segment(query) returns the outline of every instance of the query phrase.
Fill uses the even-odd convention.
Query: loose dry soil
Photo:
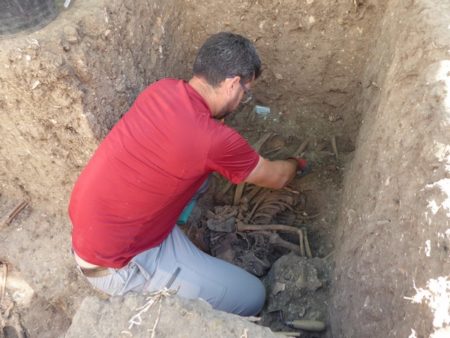
[[[283,158],[293,153],[304,140],[310,140],[303,154],[315,166],[312,174],[294,181],[291,187],[304,197],[293,208],[299,212],[279,218],[290,224],[301,223],[308,233],[314,259],[300,257],[286,251],[267,252],[270,270],[264,278],[269,298],[260,321],[274,330],[288,330],[282,320],[319,319],[327,323],[326,331],[316,334],[302,332],[302,337],[450,337],[450,256],[450,3],[434,0],[285,0],[231,0],[223,3],[198,0],[138,1],[75,0],[50,23],[36,31],[1,37],[0,51],[0,261],[8,264],[7,288],[1,306],[0,336],[13,337],[20,331],[32,337],[83,336],[119,336],[135,305],[145,303],[145,298],[103,300],[77,272],[70,251],[70,224],[66,212],[71,187],[98,144],[131,104],[139,92],[151,82],[164,77],[189,78],[196,51],[208,35],[226,29],[252,38],[263,59],[264,71],[255,88],[255,102],[246,105],[227,121],[253,144],[268,132],[275,134],[260,151],[270,158]],[[157,337],[268,337],[273,334],[233,315],[219,314],[201,303],[169,297],[157,304],[148,314],[161,319]],[[217,176],[209,192],[201,201],[190,222],[201,230],[215,206],[232,204],[233,189],[219,199],[214,197],[223,183]],[[8,224],[3,224],[12,210],[25,199],[30,204]],[[272,108],[266,117],[254,112],[254,103]],[[155,322],[148,319],[145,329],[131,332],[136,336],[146,336]],[[115,307],[123,311],[114,318]],[[111,332],[108,322],[117,324]],[[294,243],[296,238],[282,237]]]

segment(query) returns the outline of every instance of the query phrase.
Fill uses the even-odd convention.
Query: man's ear
[[[240,85],[241,77],[239,76],[235,76],[233,79],[232,77],[233,81],[233,85],[235,86],[240,87]]]
[[[232,96],[235,95],[236,88],[239,88],[240,86],[240,82],[241,78],[240,76],[236,76],[234,77],[225,79],[228,80],[227,86],[228,94]]]

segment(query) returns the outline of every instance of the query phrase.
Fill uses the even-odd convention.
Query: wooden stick
[[[300,156],[301,154],[302,153],[303,153],[307,146],[310,140],[308,139],[306,139],[299,147],[296,151],[295,151],[293,156],[296,157]]]
[[[251,316],[247,316],[245,317],[241,317],[245,320],[252,322],[257,322],[261,321],[261,317]]]
[[[254,150],[255,149],[258,153],[266,141],[268,141],[274,134],[271,132],[269,132],[262,136],[253,146]]]
[[[300,194],[300,192],[296,190],[294,190],[288,187],[283,187],[282,190],[284,190],[294,194]]]
[[[233,203],[234,207],[235,206],[239,205],[242,197],[243,192],[245,187],[245,183],[240,183],[242,184],[238,184],[236,187]]]
[[[298,337],[302,334],[299,332],[294,332],[288,331],[290,332],[284,331],[274,331],[275,335],[282,337],[286,336],[289,337]]]
[[[1,278],[0,283],[0,305],[2,304],[6,289],[6,283],[8,272],[8,267],[6,263],[0,262],[0,274]]]
[[[8,226],[19,213],[28,206],[28,201],[23,201],[15,207],[10,213],[4,221],[2,222],[1,226]]]
[[[302,229],[303,235],[304,235],[304,239],[306,255],[308,258],[312,258],[312,254],[309,243],[307,235],[307,231],[306,229]]]
[[[285,149],[283,148],[279,149],[279,150],[275,152],[270,154],[271,155],[270,158],[272,160],[276,158],[282,154],[283,154]]]
[[[304,257],[305,256],[304,239],[303,233],[300,229],[298,232],[299,240],[300,256]]]
[[[335,155],[336,159],[338,159],[338,152],[336,142],[336,138],[337,137],[333,136],[331,138],[331,143],[333,151]]]
[[[334,255],[334,250],[331,251],[331,252],[321,259],[326,260],[327,260]]]
[[[284,149],[280,146],[275,148],[274,148],[264,153],[264,157],[268,157],[267,156],[276,152],[282,149]]]
[[[315,332],[320,332],[324,330],[325,330],[326,326],[324,322],[315,320],[295,320],[291,321],[285,322],[286,325],[291,326],[296,329],[300,329]]]

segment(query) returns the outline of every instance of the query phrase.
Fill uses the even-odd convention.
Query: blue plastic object
[[[186,206],[183,210],[177,221],[177,224],[180,225],[186,224],[186,223],[194,208],[196,204],[196,200],[191,200]]]
[[[255,105],[254,109],[255,113],[261,116],[266,117],[271,112],[270,107],[258,105]]]

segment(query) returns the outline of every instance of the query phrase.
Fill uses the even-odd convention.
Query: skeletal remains
[[[276,248],[292,251],[301,256],[312,257],[312,254],[304,222],[317,216],[306,214],[306,196],[304,192],[300,192],[288,187],[280,190],[274,190],[243,183],[236,186],[232,195],[231,202],[223,205],[225,200],[229,200],[232,186],[230,182],[220,191],[216,195],[215,199],[221,204],[206,212],[206,226],[210,230],[208,247],[213,255],[240,266],[258,276],[263,276],[280,253]],[[274,134],[269,133],[262,136],[253,146],[255,150],[259,151],[266,141],[270,140]],[[292,156],[301,156],[310,141],[306,140],[297,149]],[[204,237],[205,232],[195,234],[191,231],[190,237]]]
[[[250,186],[239,202],[239,206],[224,206],[215,208],[216,214],[208,210],[208,218],[207,225],[210,230],[224,232],[257,232],[269,238],[269,243],[273,245],[285,248],[295,252],[301,256],[312,257],[306,230],[305,228],[298,228],[292,225],[274,224],[273,221],[276,216],[286,211],[290,211],[295,219],[295,213],[294,208],[298,201],[301,193],[291,190],[279,190],[277,191],[254,186]],[[297,245],[283,239],[276,232],[283,232],[296,234],[300,243]]]

